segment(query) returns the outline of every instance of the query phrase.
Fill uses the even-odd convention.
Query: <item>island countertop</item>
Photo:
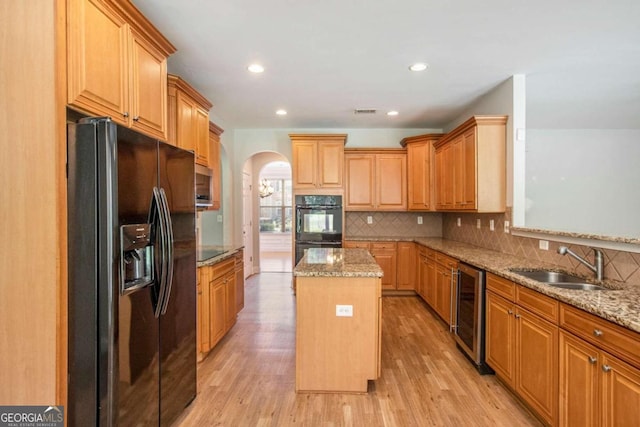
[[[364,249],[326,248],[311,248],[306,251],[304,256],[301,260],[295,267],[293,272],[294,276],[303,277],[383,277],[383,271],[369,252]]]

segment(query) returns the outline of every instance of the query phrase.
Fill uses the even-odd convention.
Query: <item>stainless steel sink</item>
[[[530,279],[538,281],[549,284],[554,283],[583,283],[586,281],[584,279],[579,277],[564,273],[544,270],[536,270],[532,271],[522,270],[515,270],[515,268],[512,272]]]
[[[565,289],[580,290],[609,290],[608,288],[601,286],[585,282],[585,279],[565,273],[545,270],[529,270],[511,269],[512,272],[527,278],[538,281],[553,287]]]
[[[609,289],[598,285],[587,283],[546,283],[550,286],[558,288],[577,290],[609,290]]]

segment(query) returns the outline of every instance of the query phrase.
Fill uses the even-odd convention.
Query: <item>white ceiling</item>
[[[179,50],[169,58],[169,71],[182,76],[214,103],[212,113],[234,128],[442,128],[478,98],[514,74],[527,74],[527,127],[640,128],[640,2],[633,0],[311,0],[132,0],[135,4]],[[421,73],[410,72],[407,67],[415,62],[428,62],[431,68]],[[267,69],[261,75],[250,74],[245,68],[256,61]],[[365,116],[352,114],[355,108],[377,108],[378,114]],[[289,111],[285,117],[274,115],[279,107]],[[394,118],[386,115],[387,110],[397,110],[400,114]]]

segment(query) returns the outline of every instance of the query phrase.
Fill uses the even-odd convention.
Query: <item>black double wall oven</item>
[[[338,248],[342,247],[343,214],[342,209],[342,196],[336,195],[295,195],[295,202],[296,207],[295,216],[296,220],[295,235],[295,263],[297,264],[303,256],[306,249],[313,248]]]

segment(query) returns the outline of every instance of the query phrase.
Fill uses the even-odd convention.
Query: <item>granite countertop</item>
[[[239,247],[235,246],[207,246],[203,245],[196,248],[196,253],[197,267],[202,267],[214,264],[219,262],[236,254],[239,250],[243,249],[243,245]]]
[[[534,280],[523,277],[510,270],[515,269],[547,269],[555,271],[568,271],[557,265],[519,257],[464,243],[438,238],[425,237],[421,238],[392,237],[374,238],[357,238],[345,237],[345,240],[412,241],[443,253],[466,263],[470,264],[566,303],[627,328],[640,333],[640,286],[607,280],[599,283],[589,277],[584,278],[588,282],[597,283],[610,289],[606,291],[585,291],[556,288]]]
[[[304,256],[296,266],[293,272],[294,276],[303,277],[383,277],[383,272],[375,260],[367,250],[361,249],[310,248],[306,251]]]

